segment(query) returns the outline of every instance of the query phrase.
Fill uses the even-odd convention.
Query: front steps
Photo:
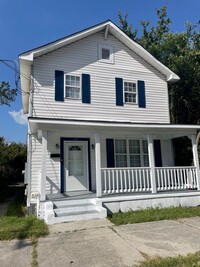
[[[107,217],[107,210],[101,206],[103,205],[95,199],[77,199],[75,200],[57,200],[52,202],[50,201],[46,202],[45,213],[45,220],[47,224],[52,224],[66,222],[72,221],[85,220],[103,218]]]

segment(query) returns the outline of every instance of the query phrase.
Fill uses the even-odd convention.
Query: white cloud
[[[8,113],[12,116],[16,123],[23,125],[27,125],[27,115],[25,115],[24,116],[23,111],[21,108],[21,110],[17,112],[16,111],[12,111]]]

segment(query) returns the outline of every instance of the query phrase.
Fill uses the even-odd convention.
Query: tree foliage
[[[0,105],[6,105],[10,106],[10,103],[14,101],[15,101],[17,94],[17,89],[12,89],[10,88],[10,84],[7,82],[3,81],[2,83],[1,81],[0,88]]]
[[[186,22],[185,25],[185,31],[180,33],[175,33],[170,31],[170,26],[172,22],[167,13],[167,7],[166,5],[156,10],[157,20],[156,26],[151,25],[150,21],[141,21],[141,26],[142,32],[141,36],[138,36],[138,29],[132,30],[132,25],[129,25],[128,20],[128,13],[123,18],[120,12],[118,15],[120,27],[123,31],[147,50],[156,58],[177,74],[180,78],[180,81],[173,84],[169,84],[170,114],[172,123],[185,124],[200,124],[200,43],[200,21],[196,25]]]
[[[25,144],[12,142],[13,143],[7,143],[4,137],[0,137],[0,184],[2,185],[14,182],[23,181],[22,169],[23,170],[25,169],[24,168],[26,160],[26,146]]]

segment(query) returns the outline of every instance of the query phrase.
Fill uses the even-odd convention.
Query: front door
[[[88,159],[87,142],[85,141],[69,141],[71,142],[65,141],[64,143],[64,147],[65,177],[65,191],[67,192],[71,191],[88,190]]]

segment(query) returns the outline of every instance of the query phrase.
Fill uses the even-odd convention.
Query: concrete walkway
[[[38,256],[37,260],[40,267],[95,267],[128,267],[136,266],[148,256],[159,256],[164,257],[169,256],[186,255],[200,250],[200,217],[184,219],[176,221],[165,221],[144,223],[119,226],[115,226],[107,220],[94,220],[60,224],[50,226],[50,235],[44,238],[39,239],[37,248]],[[0,242],[0,266],[5,267],[12,267],[31,266],[31,259],[32,247],[30,241],[26,240],[22,241],[6,241]]]

